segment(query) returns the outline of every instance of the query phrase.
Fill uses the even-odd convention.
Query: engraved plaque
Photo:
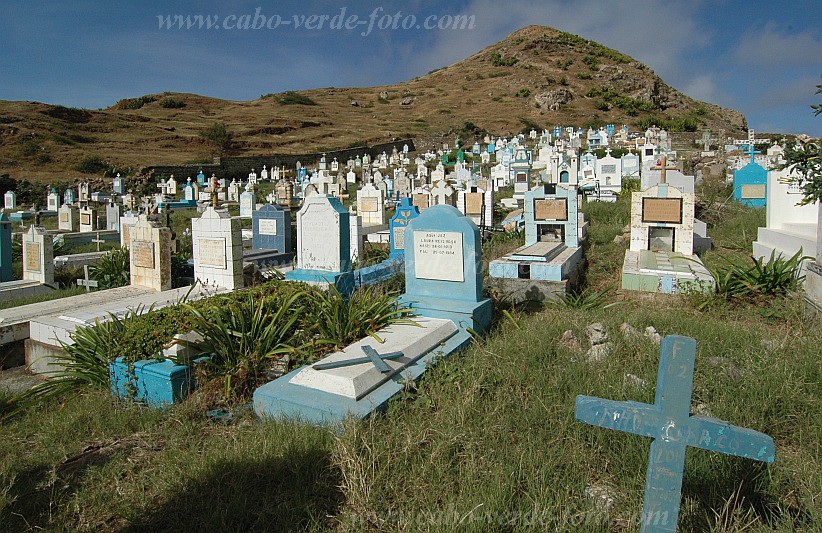
[[[525,173],[517,173],[516,176],[516,182],[519,183],[527,183],[528,179],[527,178],[527,174]]]
[[[535,220],[554,220],[563,221],[567,220],[567,199],[563,198],[550,198],[548,199],[535,199],[534,204]]]
[[[363,212],[378,212],[378,204],[379,198],[375,197],[360,197],[360,210]]]
[[[671,199],[663,198],[647,198],[642,198],[642,222],[650,222],[682,224],[682,199],[678,198]]]
[[[91,214],[89,213],[81,213],[81,224],[87,226],[92,224],[91,219]]]
[[[130,244],[130,230],[132,225],[128,224],[122,224],[120,229],[122,237],[122,241],[127,248]]]
[[[131,241],[130,251],[132,258],[132,262],[135,267],[142,268],[155,269],[154,243],[150,241]]]
[[[463,234],[458,232],[415,231],[414,236],[414,250],[415,274],[417,278],[435,280],[458,282],[464,282]]]
[[[766,188],[765,184],[751,184],[747,185],[742,185],[741,190],[741,199],[761,199],[765,198],[766,194]]]
[[[277,236],[277,219],[259,219],[258,224],[258,234],[262,235]]]
[[[67,212],[60,212],[59,215],[59,222],[62,223],[69,223],[69,213]]]
[[[202,266],[207,266],[222,269],[226,268],[226,238],[200,238],[198,241],[197,263]]]
[[[482,213],[484,198],[484,193],[465,193],[466,215],[481,215]]]
[[[394,229],[393,239],[394,249],[399,250],[405,250],[404,238],[404,234],[407,226],[396,226]]]
[[[430,203],[430,198],[428,194],[420,193],[416,193],[412,195],[412,204],[417,207],[421,212],[425,209],[429,207]]]
[[[24,262],[24,270],[31,271],[39,272],[41,268],[40,253],[40,244],[35,242],[26,242]]]

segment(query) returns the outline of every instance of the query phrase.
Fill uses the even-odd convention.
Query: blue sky
[[[813,95],[822,74],[822,8],[817,0],[799,0],[788,3],[763,2],[627,0],[611,4],[593,0],[561,1],[482,0],[379,2],[251,1],[247,2],[61,1],[6,3],[0,18],[0,100],[31,100],[93,109],[106,107],[123,98],[165,91],[189,92],[237,100],[250,100],[266,93],[321,87],[369,86],[400,82],[461,60],[528,24],[546,25],[596,40],[644,62],[668,83],[692,97],[742,111],[756,131],[806,133],[822,137],[822,116],[814,117],[809,105],[822,102],[822,95]],[[216,15],[220,29],[161,29],[159,17],[170,15]],[[346,18],[355,15],[367,23],[352,30],[340,29],[305,29],[305,22],[310,15],[338,16],[343,8]],[[414,29],[430,16],[473,15],[474,29]],[[257,10],[274,29],[235,29],[244,14],[253,19]],[[409,22],[411,29],[379,29],[381,17],[399,12],[398,23]],[[374,10],[375,24],[366,36]],[[294,17],[303,24],[295,30]]]

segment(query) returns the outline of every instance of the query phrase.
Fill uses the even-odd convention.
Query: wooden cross
[[[661,352],[655,401],[653,405],[630,401],[621,402],[580,395],[576,397],[575,415],[577,420],[592,425],[653,438],[647,473],[641,532],[676,532],[686,451],[689,446],[765,462],[774,462],[775,449],[772,437],[753,430],[739,427],[715,418],[689,414],[692,395],[696,342],[693,338],[672,335],[664,338],[661,344]]]
[[[400,358],[405,355],[401,352],[392,352],[384,354],[380,354],[370,346],[362,346],[362,350],[366,355],[366,357],[350,359],[326,363],[313,364],[312,368],[316,370],[326,370],[351,366],[370,362],[382,373],[388,373],[393,370],[383,360],[391,360]]]
[[[98,281],[89,278],[89,268],[87,264],[84,267],[84,279],[77,279],[76,282],[78,286],[86,286],[86,292],[90,292],[91,288],[98,288]]]
[[[667,160],[667,154],[663,153],[662,157],[660,159],[655,166],[651,167],[652,170],[661,170],[661,178],[660,183],[664,184],[667,183],[666,178],[666,174],[667,170],[677,170],[677,166],[669,166]]]

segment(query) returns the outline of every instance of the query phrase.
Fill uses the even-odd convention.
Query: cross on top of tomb
[[[577,420],[592,425],[653,438],[647,472],[641,532],[676,532],[686,451],[689,446],[765,462],[773,462],[775,453],[774,441],[768,435],[749,429],[739,427],[715,418],[690,414],[693,385],[696,343],[693,338],[671,335],[662,340],[655,401],[653,405],[630,401],[626,402],[615,401],[581,395],[576,397],[575,414]]]
[[[447,198],[453,194],[453,188],[448,185],[444,180],[440,180],[437,184],[431,191],[432,195],[436,200],[437,205],[446,203]]]
[[[372,363],[379,372],[383,373],[389,373],[392,369],[383,361],[388,360],[398,359],[404,356],[402,351],[379,354],[375,349],[369,346],[362,346],[362,350],[366,355],[366,357],[349,359],[345,360],[326,363],[315,364],[312,368],[316,370],[326,370],[351,366],[367,363]]]
[[[668,164],[667,158],[667,154],[663,150],[662,156],[657,162],[655,166],[651,167],[652,170],[661,170],[661,176],[660,183],[664,184],[667,183],[666,178],[666,174],[667,170],[677,170],[677,167],[674,165],[672,166]]]

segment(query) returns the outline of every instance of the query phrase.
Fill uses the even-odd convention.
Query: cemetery
[[[692,100],[651,82],[652,96],[616,92],[635,61],[592,41],[552,30],[512,56],[499,47],[482,76],[465,77],[464,106],[425,112],[443,125],[407,118],[367,131],[350,125],[342,138],[324,100],[294,91],[260,96],[254,115],[317,113],[282,126],[275,120],[247,135],[252,113],[233,122],[204,131],[187,140],[211,158],[155,157],[138,167],[100,160],[93,171],[68,170],[31,184],[22,173],[0,180],[0,530],[229,531],[813,531],[822,529],[820,441],[822,254],[818,140],[794,135],[758,137],[743,118],[731,131],[714,129],[718,105],[679,116],[665,112]],[[551,60],[562,80],[548,77],[538,95],[523,87],[481,103],[471,82],[513,83],[507,73],[554,47],[585,47],[585,56]],[[387,91],[343,101],[344,110],[386,118],[394,106],[411,115],[439,90]],[[201,105],[190,95],[160,100],[125,99],[106,113],[224,113]],[[526,101],[529,114],[505,125],[474,121],[473,108],[490,108],[506,98]],[[191,133],[180,121],[164,139]],[[302,136],[307,140],[275,145],[268,140]],[[66,137],[65,146],[89,144]]]

